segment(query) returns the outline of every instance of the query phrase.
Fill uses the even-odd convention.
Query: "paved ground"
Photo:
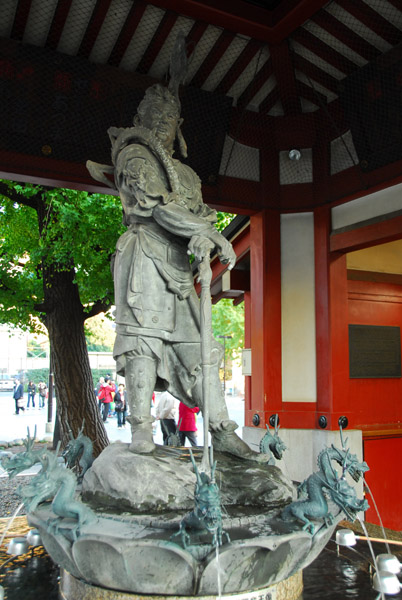
[[[20,411],[19,415],[15,415],[15,405],[11,392],[0,392],[0,409],[2,417],[0,427],[0,441],[11,441],[25,438],[27,434],[27,427],[29,427],[32,436],[36,425],[37,429],[37,439],[41,440],[44,439],[51,440],[51,433],[46,433],[47,413],[47,406],[43,409],[38,408]],[[237,422],[239,426],[238,433],[241,434],[242,427],[244,426],[244,401],[238,397],[227,397],[227,403],[230,417]],[[116,416],[108,419],[106,427],[110,442],[118,440],[129,443],[131,438],[129,426],[125,429],[118,429]],[[203,441],[203,423],[202,416],[197,416],[198,442],[201,445]],[[156,443],[162,444],[162,434],[160,428],[160,424],[156,423],[154,439]],[[55,411],[53,409],[53,421]]]

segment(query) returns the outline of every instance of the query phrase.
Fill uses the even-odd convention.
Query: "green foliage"
[[[111,319],[103,314],[100,314],[87,320],[85,324],[85,329],[88,351],[97,352],[111,352],[113,349],[115,337],[115,332],[112,326]]]
[[[234,307],[233,300],[229,299],[222,299],[212,307],[212,328],[215,339],[223,345],[223,339],[219,338],[220,335],[231,335],[231,338],[225,340],[226,358],[235,358],[239,355],[241,350],[244,346],[244,302]]]
[[[217,222],[215,226],[218,230],[218,231],[222,232],[236,216],[237,215],[229,213],[218,211],[217,212]]]
[[[34,304],[41,300],[42,294],[41,280],[37,276],[34,266],[40,253],[39,242],[39,232],[36,212],[29,207],[22,205],[17,205],[7,198],[0,196],[0,241],[1,245],[0,258],[0,322],[16,326],[30,326],[33,330],[37,329],[32,318]]]
[[[24,372],[24,384],[28,385],[28,382],[32,380],[36,384],[43,380],[48,386],[49,374],[49,368],[43,368],[41,369],[32,369]],[[91,371],[93,382],[93,387],[95,388],[99,380],[99,376],[103,376],[107,373],[105,369],[91,369]]]
[[[0,197],[0,322],[39,332],[42,328],[34,316],[44,317],[40,306],[43,301],[43,269],[52,268],[60,271],[74,269],[82,304],[88,312],[96,300],[110,305],[113,301],[113,286],[110,268],[110,260],[117,239],[122,232],[120,200],[116,197],[65,189],[47,189],[29,184],[22,185],[12,182],[1,182],[3,193]],[[15,200],[21,197],[21,202]]]
[[[49,374],[49,368],[41,368],[39,369],[31,369],[24,372],[24,383],[27,385],[29,381],[33,381],[37,385],[40,381],[44,381],[48,386]]]

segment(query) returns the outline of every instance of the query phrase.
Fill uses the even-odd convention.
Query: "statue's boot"
[[[251,449],[234,431],[239,427],[234,421],[227,419],[229,420],[222,421],[218,426],[211,423],[210,429],[212,437],[212,442],[214,450],[228,453],[246,460],[251,460],[260,463],[267,463],[270,457],[269,455],[256,452]]]
[[[213,346],[211,353],[209,419],[209,429],[211,433],[213,446],[215,450],[225,452],[244,459],[266,464],[270,460],[270,455],[258,453],[252,450],[235,432],[238,427],[237,423],[232,420],[230,420],[219,376],[219,368],[223,355],[223,349],[220,344]],[[200,379],[193,391],[197,394],[197,399],[200,403],[199,406],[203,407],[203,395]]]
[[[132,433],[132,441],[129,448],[131,452],[142,454],[150,453],[155,449],[155,445],[153,441],[152,426],[153,418],[150,416],[139,417],[132,415],[126,419],[130,422]]]
[[[130,445],[130,451],[136,453],[145,454],[150,453],[155,449],[155,445],[153,441],[152,426],[153,419],[151,415],[151,402],[156,380],[156,364],[153,358],[145,356],[135,356],[126,361],[125,377],[131,414],[127,419],[131,425],[132,435],[132,441]]]

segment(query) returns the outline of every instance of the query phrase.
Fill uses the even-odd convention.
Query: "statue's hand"
[[[217,248],[219,258],[222,264],[229,264],[229,270],[233,269],[236,262],[236,255],[230,242],[223,236],[217,231],[217,236],[215,240],[215,244]]]
[[[197,260],[201,262],[206,255],[216,246],[209,238],[198,235],[194,235],[190,240],[188,247],[188,254],[194,254]]]

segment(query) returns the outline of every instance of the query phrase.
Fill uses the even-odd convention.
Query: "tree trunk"
[[[74,282],[74,270],[56,271],[52,269],[44,269],[44,281],[46,314],[45,323],[48,331],[53,363],[57,401],[57,407],[60,429],[60,436],[63,448],[68,443],[69,437],[68,432],[69,426],[76,437],[85,418],[84,434],[94,442],[94,455],[97,456],[109,442],[103,422],[100,416],[95,395],[84,330],[84,324],[85,316],[79,295],[78,287]]]

